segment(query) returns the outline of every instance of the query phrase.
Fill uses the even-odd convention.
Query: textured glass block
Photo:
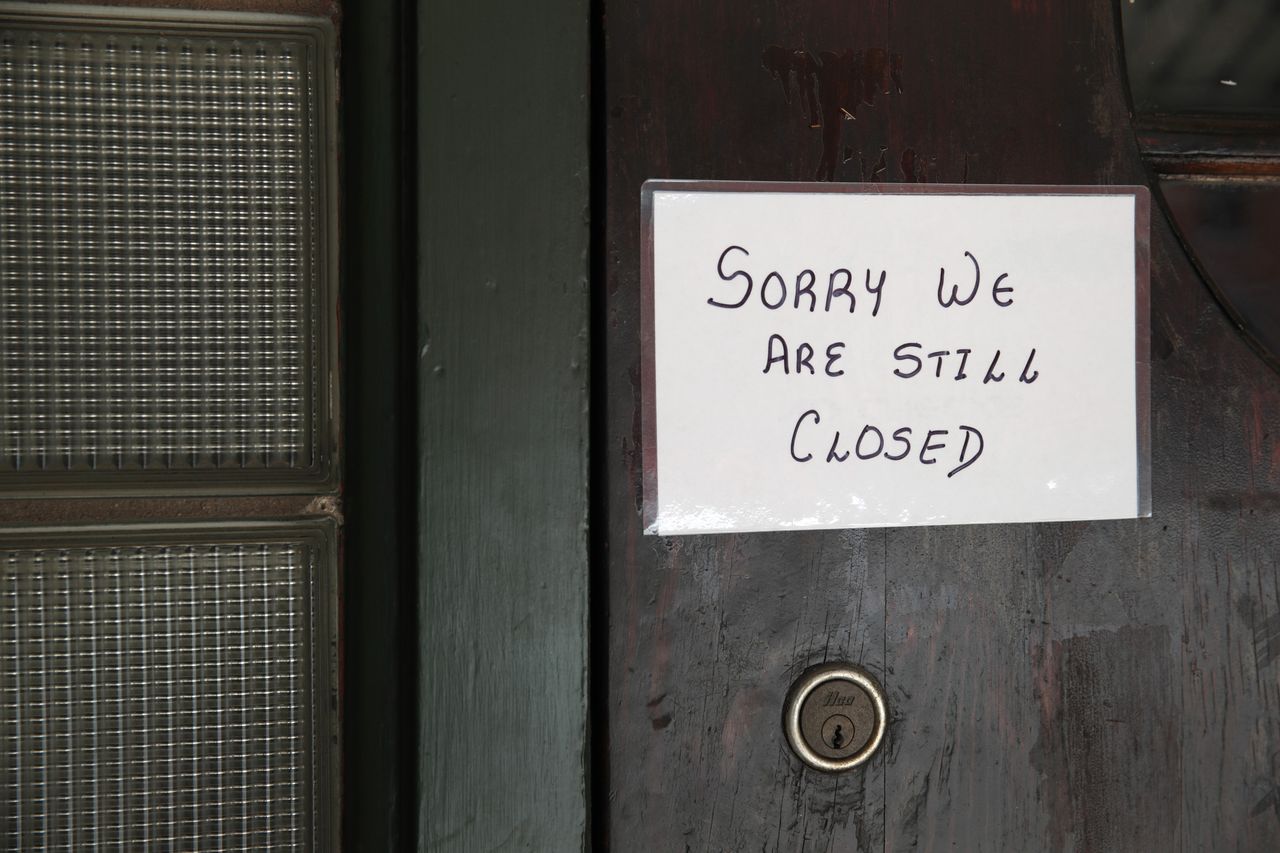
[[[209,484],[324,478],[330,455],[331,221],[327,210],[332,150],[327,142],[332,56],[315,27],[205,25],[190,20],[101,22],[71,18],[61,23],[0,11],[0,486],[153,482]]]
[[[271,535],[243,530],[237,539],[191,532],[159,534],[139,542],[137,534],[91,534],[68,541],[65,534],[46,532],[37,542],[0,541],[0,849],[65,851],[202,850],[314,850],[321,846],[315,814],[323,811],[325,778],[316,750],[328,742],[318,713],[327,692],[323,675],[325,626],[322,591],[331,558],[326,538],[294,532]]]

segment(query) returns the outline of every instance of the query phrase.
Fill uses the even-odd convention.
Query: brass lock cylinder
[[[791,687],[784,706],[783,725],[787,740],[792,750],[806,765],[825,772],[847,771],[867,761],[881,745],[886,732],[887,712],[883,691],[877,682],[865,671],[850,664],[838,663],[809,668]]]

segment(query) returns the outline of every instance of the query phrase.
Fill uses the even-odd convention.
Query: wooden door
[[[1280,850],[1280,571],[1280,378],[1234,327],[1159,212],[1152,217],[1152,518],[1139,520],[659,538],[642,535],[640,419],[640,185],[647,178],[965,182],[988,184],[1149,184],[1128,104],[1116,10],[1109,1],[1012,0],[982,4],[651,0],[603,0],[596,120],[602,123],[603,182],[597,286],[605,289],[595,344],[605,391],[593,451],[600,476],[601,607],[607,614],[607,663],[598,668],[596,847],[619,851],[964,850]],[[868,766],[840,776],[805,770],[786,748],[780,723],[784,693],[803,668],[823,660],[850,660],[875,673],[887,690],[891,717],[887,743]]]

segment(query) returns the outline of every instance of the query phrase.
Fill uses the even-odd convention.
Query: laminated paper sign
[[[645,523],[647,532],[665,534],[1125,518],[1149,516],[1148,294],[1149,196],[1144,187],[965,187],[648,181],[643,190]]]

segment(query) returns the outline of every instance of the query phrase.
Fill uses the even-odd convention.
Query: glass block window
[[[134,24],[57,26],[0,13],[0,490],[16,483],[51,485],[71,478],[102,486],[106,480],[209,483],[320,474],[328,462],[330,345],[328,157],[323,66],[316,40],[308,31],[230,31],[171,22],[160,28]]]
[[[47,533],[38,546],[0,543],[0,849],[65,851],[200,850],[318,850],[313,813],[317,808],[317,718],[325,692],[313,650],[327,647],[321,594],[331,552],[323,537],[292,536],[209,540],[188,532],[149,543],[129,540],[127,533],[58,546]]]

